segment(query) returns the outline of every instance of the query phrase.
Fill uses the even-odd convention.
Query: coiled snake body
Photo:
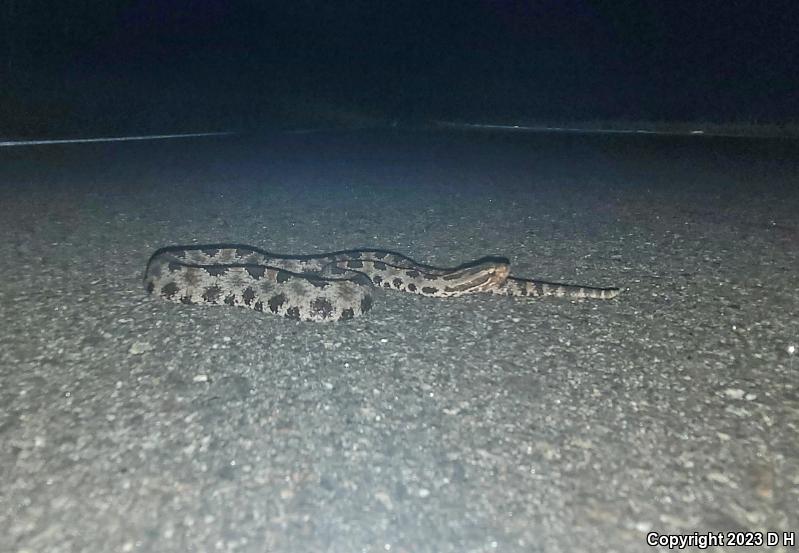
[[[371,310],[376,287],[435,297],[453,297],[477,293],[527,297],[556,296],[572,298],[610,299],[619,294],[618,288],[597,288],[550,283],[509,276],[508,260],[500,258],[486,258],[451,269],[437,268],[418,263],[403,255],[383,250],[350,250],[310,256],[285,256],[271,254],[250,246],[178,246],[159,249],[150,258],[144,277],[145,288],[150,293],[175,303],[242,306],[299,320],[320,322],[352,319]]]

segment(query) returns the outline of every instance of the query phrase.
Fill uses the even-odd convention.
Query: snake
[[[511,276],[507,258],[488,256],[451,268],[442,268],[419,263],[404,255],[391,251],[379,249],[346,250],[313,255],[289,255],[273,254],[250,245],[216,245],[169,246],[158,249],[149,259],[143,278],[146,291],[153,296],[175,303],[190,305],[218,305],[239,306],[300,321],[321,322],[350,320],[363,315],[372,309],[376,292],[381,289],[398,291],[436,298],[449,298],[477,294],[530,298],[550,296],[578,299],[613,299],[620,293],[619,288],[603,288],[554,283]]]

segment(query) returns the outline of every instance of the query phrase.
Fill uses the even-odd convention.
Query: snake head
[[[510,269],[508,261],[500,258],[490,258],[485,260],[452,272],[442,277],[447,283],[444,292],[450,296],[456,296],[490,291],[503,285],[509,276]]]

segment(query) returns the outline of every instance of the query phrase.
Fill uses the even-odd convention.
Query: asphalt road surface
[[[57,145],[0,149],[0,533],[0,552],[468,552],[647,551],[647,538],[738,531],[799,531],[799,144],[789,140],[392,130],[204,138],[132,143]],[[241,308],[176,305],[146,296],[140,280],[149,255],[162,245],[247,243],[276,253],[305,254],[360,247],[390,248],[432,265],[451,266],[487,255],[507,256],[516,276],[624,289],[610,301],[526,300],[479,296],[445,300],[382,291],[371,313],[343,324],[302,323]]]

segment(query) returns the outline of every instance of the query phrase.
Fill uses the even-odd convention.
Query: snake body
[[[487,257],[449,270],[421,264],[403,255],[385,250],[362,249],[307,256],[275,255],[250,246],[215,245],[211,246],[176,246],[159,249],[150,258],[144,277],[145,288],[149,293],[175,303],[241,306],[298,320],[320,322],[352,319],[369,311],[373,305],[375,291],[382,288],[433,297],[455,297],[477,293],[525,297],[556,296],[574,298],[610,299],[619,294],[618,288],[597,288],[550,283],[509,276],[509,262],[503,258]]]

